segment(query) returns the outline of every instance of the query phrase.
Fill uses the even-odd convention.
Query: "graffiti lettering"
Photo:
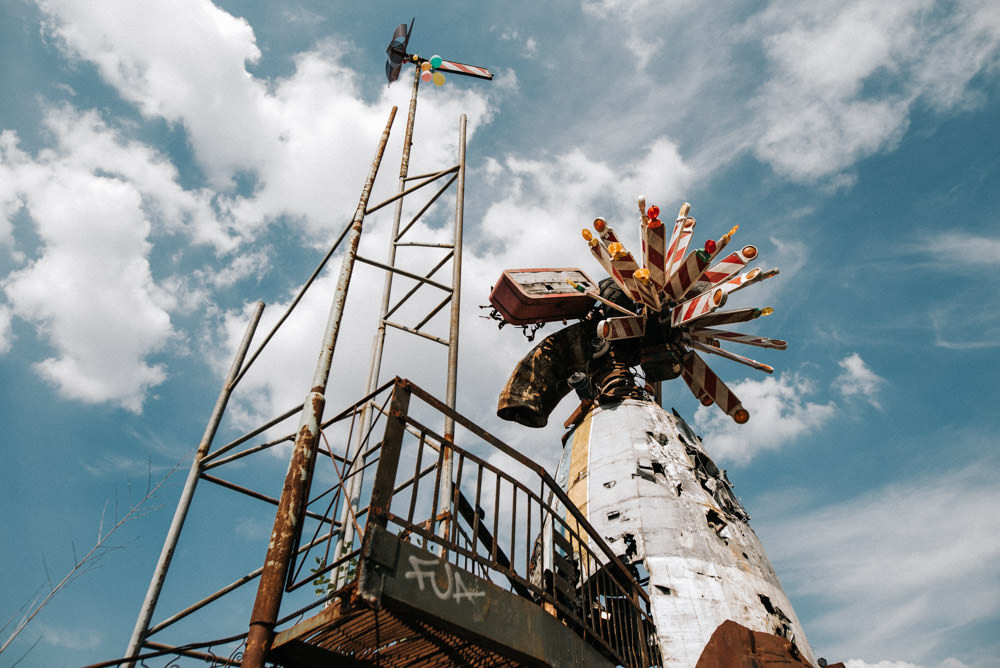
[[[421,559],[412,555],[408,557],[412,569],[405,574],[405,579],[415,579],[421,591],[425,591],[425,581],[428,581],[436,597],[441,600],[451,599],[459,603],[463,600],[470,600],[485,596],[485,592],[469,590],[464,583],[460,574],[457,570],[453,571],[449,562],[442,562],[437,559]],[[442,591],[437,575],[442,574],[447,587]],[[438,571],[443,567],[443,573]]]

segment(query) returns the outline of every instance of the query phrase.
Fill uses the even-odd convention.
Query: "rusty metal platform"
[[[431,553],[378,528],[370,528],[369,543],[358,579],[340,593],[327,609],[278,634],[267,659],[290,668],[344,665],[418,668],[452,666],[504,667],[527,666],[582,666],[605,667],[614,665],[579,635],[538,604],[455,567]]]

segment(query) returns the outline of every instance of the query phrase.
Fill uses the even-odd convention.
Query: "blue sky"
[[[253,302],[268,302],[265,324],[274,322],[352,212],[390,106],[407,104],[408,85],[384,85],[384,48],[396,24],[417,16],[411,51],[487,66],[498,75],[491,83],[451,76],[442,88],[422,88],[411,174],[453,164],[459,113],[469,115],[459,410],[555,469],[559,430],[527,431],[494,418],[496,394],[529,343],[477,315],[502,268],[574,265],[601,277],[578,232],[600,214],[637,248],[636,195],[669,211],[688,200],[705,238],[741,225],[737,238],[760,248],[759,267],[780,266],[780,276],[741,294],[747,304],[774,305],[776,313],[741,329],[788,340],[789,349],[753,355],[777,368],[771,377],[725,361],[710,361],[753,413],[742,428],[693,400],[681,382],[667,384],[664,401],[690,420],[737,487],[817,653],[855,668],[975,668],[998,665],[1000,650],[1000,484],[996,480],[1000,345],[1000,7],[988,1],[689,2],[403,3],[12,0],[0,4],[0,394],[4,410],[0,611],[5,621],[94,544],[104,507],[106,524],[195,448]],[[63,590],[0,657],[3,665],[76,665],[122,655],[182,482],[183,472],[171,478],[143,516],[125,525],[102,561]],[[299,314],[240,386],[222,436],[303,401],[335,277],[325,274]],[[186,530],[181,552],[177,590],[200,578],[206,594],[219,564],[252,568],[262,560],[270,518],[234,511],[220,527],[197,515]],[[381,279],[372,272],[354,283],[335,361],[331,405],[344,404],[361,393]],[[406,375],[441,395],[440,361],[391,341],[383,373]],[[393,192],[403,123],[400,114],[376,188],[376,201]],[[383,257],[387,219],[372,217],[362,248]],[[427,219],[427,234],[439,234],[446,211]],[[277,455],[268,466],[278,486],[286,465]],[[229,611],[239,632],[248,613],[237,604]]]

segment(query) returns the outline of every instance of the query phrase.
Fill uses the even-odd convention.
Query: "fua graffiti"
[[[471,601],[477,598],[485,596],[485,592],[468,590],[463,581],[460,572],[452,568],[451,564],[447,562],[442,562],[437,559],[422,559],[410,554],[409,559],[411,568],[405,575],[405,579],[416,579],[420,591],[425,591],[425,582],[429,582],[432,590],[436,597],[441,600],[451,599],[458,603],[467,600]],[[442,568],[448,586],[442,590],[437,577]]]

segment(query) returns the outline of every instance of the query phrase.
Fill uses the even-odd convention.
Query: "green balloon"
[[[442,59],[439,55],[435,55],[431,57],[430,62],[431,66],[436,69],[442,65]]]

